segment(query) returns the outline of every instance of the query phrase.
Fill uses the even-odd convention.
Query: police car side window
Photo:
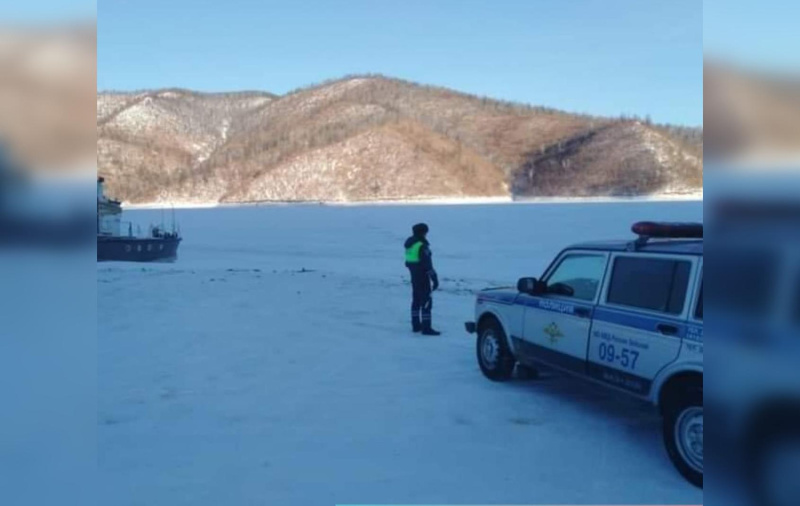
[[[691,268],[691,263],[687,261],[661,258],[635,257],[623,257],[615,258],[607,299],[609,303],[677,315],[682,313],[684,306]]]
[[[574,291],[572,298],[589,301],[594,300],[606,266],[606,256],[586,254],[572,254],[564,257],[546,281],[551,286],[557,283],[567,284]]]

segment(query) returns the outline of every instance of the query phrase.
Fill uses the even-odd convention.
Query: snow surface
[[[255,206],[184,210],[177,213],[185,239],[176,264],[98,264],[98,456],[103,502],[110,504],[237,505],[623,503],[700,504],[703,496],[674,470],[662,446],[659,417],[650,406],[580,380],[550,373],[542,379],[497,384],[484,379],[476,364],[473,337],[463,331],[463,322],[472,319],[474,290],[489,286],[514,285],[520,275],[539,275],[560,248],[575,241],[628,237],[632,220],[702,220],[702,202],[630,202],[460,206]],[[434,297],[434,325],[445,333],[439,338],[426,338],[410,333],[407,317],[411,293],[402,259],[402,244],[417,221],[427,221],[442,288]],[[126,218],[144,224],[161,220],[159,210],[126,211]]]
[[[703,189],[689,191],[666,193],[643,196],[623,197],[600,196],[596,197],[535,197],[513,198],[509,196],[491,197],[468,197],[408,198],[400,200],[332,201],[305,202],[306,205],[346,206],[376,206],[387,205],[394,206],[411,205],[415,206],[432,205],[459,205],[513,204],[522,205],[534,204],[589,203],[631,203],[654,202],[691,201],[703,201],[704,196]],[[180,201],[158,202],[146,203],[123,203],[123,208],[132,210],[153,209],[185,209],[219,207],[271,206],[296,205],[300,203],[285,201],[267,201],[247,203],[233,203]]]

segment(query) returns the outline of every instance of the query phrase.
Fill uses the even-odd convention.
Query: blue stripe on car
[[[593,306],[537,297],[521,296],[505,293],[479,293],[478,302],[489,302],[507,305],[515,304],[561,314],[574,315],[576,308],[587,309],[591,312],[587,315],[595,320],[656,333],[660,324],[666,324],[674,326],[678,331],[673,337],[699,342],[703,342],[703,325],[690,325],[683,321],[667,317],[648,315],[598,306]]]
[[[594,320],[601,321],[656,333],[658,332],[658,325],[665,323],[677,327],[677,333],[673,336],[680,339],[686,335],[686,327],[685,323],[678,320],[656,316],[644,315],[600,307],[595,309]]]
[[[564,314],[574,315],[576,307],[578,307],[589,310],[591,312],[587,316],[591,316],[592,306],[588,305],[578,304],[550,299],[527,297],[518,299],[517,304],[553,312]]]
[[[703,327],[696,325],[687,325],[685,339],[688,340],[701,343],[703,342]]]

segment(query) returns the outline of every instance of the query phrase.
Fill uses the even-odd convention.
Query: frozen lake
[[[393,504],[629,503],[700,504],[704,496],[675,472],[662,447],[659,418],[648,406],[575,379],[551,375],[541,380],[494,384],[482,377],[474,357],[474,339],[463,331],[463,321],[472,319],[473,291],[488,286],[514,285],[519,276],[538,276],[563,245],[587,240],[630,237],[630,223],[640,220],[702,221],[702,202],[619,202],[448,206],[277,206],[177,210],[184,238],[176,264],[98,264],[98,454],[105,502],[117,504],[219,505],[260,504],[322,505],[368,503]],[[410,293],[402,246],[413,222],[429,223],[430,239],[442,286],[434,297],[434,325],[445,335],[430,339],[411,334],[407,320]],[[126,211],[126,219],[143,224],[161,221],[160,210]]]

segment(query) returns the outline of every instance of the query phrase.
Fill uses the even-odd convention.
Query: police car
[[[646,400],[657,406],[663,415],[663,434],[667,452],[680,473],[696,486],[703,486],[703,224],[686,224],[639,222],[631,228],[638,238],[630,241],[597,242],[573,245],[563,250],[539,278],[520,278],[516,289],[489,289],[477,293],[475,320],[466,324],[467,332],[477,333],[477,357],[481,372],[491,380],[502,381],[510,378],[517,363],[528,368],[544,365],[577,375]]]

